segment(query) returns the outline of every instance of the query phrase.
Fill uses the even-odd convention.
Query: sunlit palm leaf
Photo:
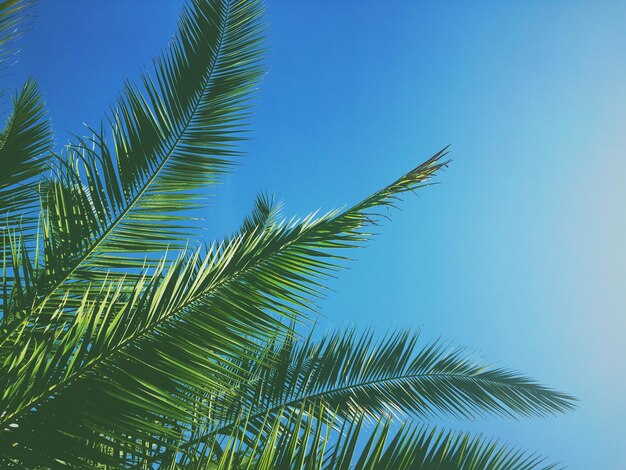
[[[43,305],[48,296],[62,297],[66,287],[80,279],[92,279],[94,269],[136,274],[145,256],[156,266],[168,248],[184,248],[194,232],[188,210],[195,207],[203,207],[207,186],[215,182],[228,168],[237,152],[232,145],[241,138],[241,120],[245,115],[250,95],[260,78],[261,4],[256,0],[194,0],[182,11],[178,33],[164,52],[155,60],[153,73],[142,75],[140,86],[129,83],[99,132],[90,138],[80,139],[67,147],[57,177],[50,182],[45,195],[46,250],[40,265],[36,306]]]
[[[11,443],[10,452],[19,452],[22,428],[32,434],[38,429],[50,436],[56,428],[61,440],[73,435],[93,438],[93,430],[108,429],[107,438],[122,442],[122,435],[132,435],[135,440],[123,446],[130,454],[144,452],[143,441],[150,441],[159,451],[189,426],[202,425],[193,418],[207,393],[233,381],[233,376],[248,379],[248,372],[243,370],[223,377],[224,366],[216,367],[217,362],[239,357],[256,344],[274,336],[284,320],[301,318],[302,309],[311,309],[313,300],[323,292],[319,281],[338,268],[345,257],[335,250],[363,245],[370,235],[366,228],[378,219],[376,212],[396,202],[401,194],[423,186],[431,175],[443,165],[441,152],[423,164],[350,209],[288,223],[275,220],[276,212],[262,197],[241,232],[204,252],[182,257],[167,270],[165,263],[149,278],[141,279],[133,294],[127,291],[125,282],[115,279],[113,288],[100,287],[98,296],[86,291],[81,297],[70,294],[41,307],[41,321],[33,321],[28,334],[18,334],[4,347],[10,351],[5,364],[8,391],[3,402],[0,435],[5,443]],[[77,423],[68,418],[60,425],[45,411],[52,406],[52,417],[65,413],[71,416],[81,409],[92,418]],[[63,447],[50,437],[40,441],[41,453],[58,452]],[[43,350],[27,346],[22,338],[41,338]],[[71,302],[77,314],[69,317],[62,314]],[[45,337],[47,330],[57,335],[50,346]],[[108,403],[105,414],[97,413],[98,403]],[[125,288],[117,298],[116,284]],[[16,374],[24,379],[18,383],[13,378]],[[112,325],[110,331],[97,325]],[[59,314],[50,318],[51,311]]]
[[[34,258],[22,259],[24,252],[19,237],[11,241],[11,248],[18,256],[6,257],[19,268],[6,270],[3,292],[5,317],[23,318],[28,316],[27,305],[37,312],[44,306],[51,308],[50,315],[61,302],[65,302],[65,315],[72,315],[90,284],[76,281],[87,278],[99,282],[114,275],[110,270],[121,271],[121,278],[134,282],[144,263],[142,259],[148,251],[158,251],[150,259],[155,267],[170,246],[183,247],[188,241],[191,225],[187,217],[164,213],[153,206],[157,199],[170,208],[185,209],[204,196],[200,184],[209,183],[221,174],[235,152],[231,147],[239,134],[236,122],[245,110],[250,93],[258,81],[262,6],[258,1],[194,1],[183,9],[178,34],[156,62],[152,76],[146,75],[142,78],[143,90],[129,84],[110,117],[113,147],[98,133],[90,143],[83,139],[68,147],[53,178],[44,185],[39,249]],[[28,285],[14,288],[11,282],[15,272],[29,274]],[[93,267],[101,266],[104,273],[93,273]],[[20,210],[24,210],[24,199],[17,199]],[[29,197],[38,197],[38,192],[29,192]],[[135,237],[120,243],[120,237]],[[66,299],[69,287],[73,294]]]
[[[354,435],[360,432],[361,423],[351,423],[346,434],[340,438],[326,462],[327,468],[340,469],[369,469],[384,470],[407,469],[442,470],[482,470],[487,469],[510,470],[554,469],[558,465],[546,463],[546,459],[533,453],[529,453],[518,448],[503,445],[494,439],[486,439],[481,436],[474,437],[467,433],[457,433],[433,428],[423,425],[403,425],[399,431],[392,433],[389,421],[380,424],[374,429],[363,449],[353,445]]]
[[[511,470],[552,469],[557,465],[546,462],[545,458],[518,448],[500,444],[497,440],[408,423],[394,427],[389,419],[382,419],[373,429],[366,425],[367,420],[358,415],[343,421],[322,419],[322,415],[332,415],[333,409],[318,408],[314,414],[306,405],[302,405],[297,413],[284,413],[281,409],[277,414],[263,416],[262,432],[245,420],[246,425],[197,448],[197,453],[184,455],[169,455],[158,461],[164,468],[189,469],[201,468],[214,469],[243,469],[266,470],[281,468],[344,470],[352,469],[391,470],[420,469],[429,470],[481,470],[488,469]]]

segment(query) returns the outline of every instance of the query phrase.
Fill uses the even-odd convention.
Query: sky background
[[[601,1],[416,2],[268,0],[269,30],[267,71],[255,109],[251,135],[241,167],[218,189],[206,219],[215,236],[230,232],[250,209],[256,192],[268,190],[284,201],[289,216],[351,204],[398,177],[449,143],[453,164],[435,179],[440,182],[407,199],[368,249],[353,253],[358,259],[330,285],[337,291],[322,303],[322,328],[355,324],[384,332],[396,327],[422,327],[425,341],[440,337],[468,347],[499,365],[516,368],[581,399],[578,411],[554,418],[446,423],[457,429],[475,430],[550,456],[574,469],[626,469],[623,440],[626,435],[625,377],[626,276],[626,131],[626,27],[626,3]],[[119,91],[124,77],[135,78],[173,35],[181,0],[43,0],[35,10],[17,62],[4,81],[11,87],[20,86],[28,75],[37,78],[43,91],[59,145],[72,133],[84,133],[83,123],[97,124]]]

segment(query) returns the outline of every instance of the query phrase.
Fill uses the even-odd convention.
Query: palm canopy
[[[433,344],[418,350],[416,335],[400,331],[377,343],[371,334],[339,333],[319,341],[296,341],[293,324],[309,319],[317,298],[325,294],[324,280],[348,262],[345,250],[362,246],[372,235],[372,226],[382,221],[404,194],[422,188],[445,163],[446,149],[350,208],[286,220],[272,198],[261,195],[237,232],[213,243],[196,237],[198,225],[191,212],[203,207],[207,189],[232,165],[250,101],[262,72],[263,7],[258,0],[192,0],[182,11],[176,36],[137,84],[127,83],[118,101],[89,137],[76,137],[58,154],[52,154],[52,137],[37,86],[30,80],[16,96],[4,131],[0,135],[0,203],[4,217],[2,311],[0,322],[0,462],[7,467],[121,467],[157,465],[186,468],[274,468],[281,466],[382,468],[395,462],[403,467],[479,468],[485,462],[511,469],[541,463],[535,456],[488,441],[407,424],[392,437],[391,420],[428,419],[441,413],[461,418],[489,415],[540,416],[566,411],[573,406],[569,396],[544,387],[515,372],[482,367],[460,350]],[[0,2],[0,31],[10,36],[24,2]],[[362,446],[356,444],[366,423],[377,422]]]

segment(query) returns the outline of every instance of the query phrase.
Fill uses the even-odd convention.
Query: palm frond
[[[545,387],[514,371],[490,367],[482,361],[478,361],[463,348],[456,348],[437,342],[418,348],[418,334],[400,330],[379,341],[374,341],[372,332],[357,336],[353,329],[325,336],[319,341],[309,339],[302,345],[290,339],[272,346],[272,360],[255,372],[256,377],[240,389],[240,400],[224,400],[220,410],[216,407],[212,410],[214,422],[211,434],[193,437],[183,445],[183,449],[214,438],[217,434],[230,432],[234,428],[265,420],[280,413],[286,414],[290,410],[300,413],[305,404],[312,408],[317,406],[333,410],[332,419],[361,415],[376,422],[388,416],[431,418],[443,415],[464,419],[492,416],[514,417],[519,416],[541,417],[569,411],[574,407],[575,399],[568,395]],[[260,365],[247,363],[250,370]]]
[[[382,419],[371,429],[363,416],[356,415],[346,420],[329,420],[321,417],[334,414],[332,408],[317,408],[314,412],[304,403],[297,413],[280,413],[264,416],[260,427],[244,419],[246,425],[195,447],[193,452],[180,455],[175,452],[154,461],[164,468],[183,469],[201,468],[220,469],[245,469],[266,470],[280,468],[321,469],[346,470],[350,469],[401,470],[415,469],[436,470],[482,470],[487,468],[511,470],[554,469],[557,465],[547,462],[545,458],[512,446],[501,444],[498,440],[406,422],[395,427],[389,419]]]
[[[80,139],[68,148],[69,158],[75,169],[65,183],[81,195],[82,204],[75,199],[69,204],[81,207],[73,230],[63,234],[67,238],[72,238],[81,256],[73,269],[77,275],[81,270],[127,268],[123,261],[141,254],[157,253],[156,260],[168,248],[184,248],[190,237],[192,225],[188,215],[176,215],[196,207],[204,207],[206,187],[216,183],[238,153],[233,146],[241,137],[242,125],[238,123],[245,117],[251,95],[261,75],[260,58],[263,26],[261,20],[262,6],[258,0],[195,0],[183,8],[177,36],[155,62],[153,74],[141,77],[141,87],[127,82],[124,92],[109,116],[111,144],[105,135],[104,127],[90,138]],[[66,210],[64,220],[72,215]]]
[[[2,240],[2,295],[0,299],[0,324],[2,328],[13,320],[12,315],[21,310],[27,299],[34,294],[37,251],[34,242],[39,221],[40,197],[39,187],[50,158],[49,152],[52,144],[52,135],[49,123],[46,117],[40,93],[35,82],[29,79],[13,102],[13,111],[4,130],[0,134],[0,236]]]
[[[335,445],[330,458],[325,461],[328,468],[339,469],[371,469],[382,470],[409,469],[442,470],[454,469],[473,470],[493,469],[512,470],[552,469],[558,466],[553,463],[547,463],[545,458],[518,448],[500,444],[498,440],[485,438],[481,436],[474,437],[467,433],[457,433],[421,425],[404,424],[395,434],[391,434],[390,421],[384,421],[378,424],[361,450],[353,444],[355,439],[354,434],[361,432],[360,423],[351,423],[346,436],[341,436]]]
[[[13,101],[13,111],[9,117],[6,127],[0,133],[0,204],[3,226],[7,229],[24,233],[32,230],[37,221],[39,209],[39,195],[38,186],[42,174],[47,168],[52,141],[51,129],[45,113],[40,92],[36,83],[29,79]]]
[[[50,126],[46,118],[40,93],[35,82],[29,79],[12,101],[12,112],[8,115],[6,124],[0,133],[0,230],[2,265],[2,292],[0,296],[0,338],[6,331],[7,325],[15,320],[8,307],[13,301],[18,304],[31,294],[33,274],[33,251],[32,240],[35,236],[39,210],[38,185],[48,160],[52,139]],[[0,4],[0,74],[11,65],[16,52],[16,40],[22,34],[28,8],[35,2],[28,0],[2,0]],[[0,88],[0,96],[5,96],[5,90]]]
[[[127,454],[145,453],[144,442],[151,442],[156,453],[168,448],[170,440],[191,426],[202,426],[207,413],[198,415],[198,407],[206,407],[206,393],[250,376],[243,369],[222,378],[224,368],[215,364],[233,359],[276,334],[276,329],[286,331],[283,321],[301,318],[304,309],[312,309],[314,299],[322,293],[320,280],[334,271],[346,257],[332,251],[362,245],[370,235],[365,227],[377,221],[376,209],[388,207],[403,193],[423,186],[431,175],[444,164],[440,161],[445,153],[441,152],[387,187],[346,211],[334,211],[318,218],[310,216],[300,221],[271,222],[276,211],[260,198],[252,217],[243,224],[260,223],[255,230],[242,232],[191,256],[182,255],[169,269],[164,261],[149,277],[141,277],[132,291],[128,291],[126,281],[112,277],[113,287],[100,287],[96,296],[80,287],[75,294],[70,290],[60,300],[51,298],[39,308],[39,316],[28,322],[28,335],[17,331],[4,347],[7,352],[3,373],[9,379],[0,421],[0,440],[10,443],[10,453],[23,451],[20,429],[44,433],[49,436],[56,432],[64,439],[72,436],[94,442],[94,430],[110,429],[106,435],[124,448]],[[52,438],[39,440],[40,451],[28,450],[30,455],[53,454],[63,447]],[[66,419],[61,426],[53,416],[74,416],[80,410],[89,414],[91,421]],[[106,414],[95,412],[98,403],[108,403]],[[37,345],[30,347],[22,338],[37,338]],[[45,338],[48,332],[54,332],[52,341]],[[69,304],[74,315],[65,315]]]
[[[237,153],[234,145],[241,137],[242,126],[238,123],[245,117],[251,95],[261,75],[262,6],[259,0],[194,0],[183,8],[177,34],[168,47],[155,61],[152,73],[143,75],[138,86],[127,82],[124,92],[100,129],[88,138],[76,138],[66,149],[55,177],[46,186],[44,193],[44,227],[42,259],[38,260],[36,291],[30,298],[36,308],[46,303],[47,297],[62,298],[69,285],[76,291],[77,281],[117,272],[121,275],[137,274],[145,262],[157,265],[165,253],[185,248],[194,230],[188,209],[202,206],[207,186],[216,182],[229,167]],[[82,283],[83,291],[89,283]]]
[[[4,72],[11,64],[12,60],[16,53],[16,46],[15,41],[21,36],[26,17],[26,10],[35,2],[32,0],[2,0],[0,3],[0,73]],[[4,90],[0,90],[0,96],[4,94]]]

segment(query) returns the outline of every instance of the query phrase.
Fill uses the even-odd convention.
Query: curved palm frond
[[[261,20],[262,6],[259,0],[194,0],[183,8],[177,34],[168,47],[154,62],[154,73],[141,76],[141,87],[127,82],[123,93],[99,132],[90,138],[79,138],[67,148],[56,177],[50,181],[44,196],[45,249],[38,265],[36,294],[30,297],[35,309],[45,304],[48,296],[63,297],[67,288],[77,289],[77,281],[121,271],[121,275],[136,274],[145,261],[156,267],[167,250],[184,249],[193,233],[192,219],[186,211],[201,204],[206,195],[206,186],[215,183],[228,168],[237,152],[232,146],[241,139],[242,125],[236,123],[245,118],[251,95],[261,75],[260,58],[263,26]],[[105,135],[105,127],[109,127],[110,140]],[[82,283],[82,290],[88,289],[88,283]]]
[[[323,292],[319,280],[338,268],[345,258],[333,251],[362,245],[371,235],[365,228],[379,219],[375,210],[393,205],[401,194],[422,187],[437,169],[441,168],[444,152],[440,152],[420,166],[346,211],[334,211],[318,218],[310,216],[300,221],[275,222],[276,211],[262,197],[245,225],[260,224],[256,230],[243,231],[204,252],[181,256],[169,269],[164,261],[150,278],[141,277],[133,292],[127,291],[125,281],[113,278],[114,285],[101,287],[96,296],[78,289],[82,296],[68,292],[60,302],[49,299],[51,306],[41,305],[41,321],[32,320],[27,334],[17,333],[4,347],[7,352],[3,374],[9,378],[0,421],[0,440],[11,444],[6,453],[23,452],[21,431],[46,433],[48,439],[39,441],[42,454],[59,452],[64,447],[49,436],[57,430],[61,440],[73,435],[94,442],[93,431],[107,429],[108,439],[123,442],[122,435],[134,437],[123,445],[128,454],[145,453],[144,442],[149,440],[158,452],[169,446],[169,440],[190,426],[201,426],[206,414],[196,417],[208,392],[237,379],[249,379],[247,370],[221,378],[217,362],[236,358],[256,344],[261,348],[264,341],[285,327],[280,318],[301,319],[303,309],[313,309],[312,301]],[[90,414],[92,421],[65,419],[61,426],[52,418],[58,415],[73,416],[80,409]],[[22,338],[37,338],[42,346],[30,347]],[[108,403],[106,414],[96,413],[97,403]],[[50,347],[44,337],[49,330],[55,334]],[[30,438],[28,454],[37,456]],[[72,304],[73,315],[64,315],[68,304]],[[12,379],[16,374],[23,378],[19,383]]]
[[[38,255],[33,244],[39,221],[40,200],[39,186],[50,159],[49,151],[52,145],[52,135],[49,123],[46,117],[38,87],[34,81],[28,80],[13,102],[13,110],[4,129],[0,134],[0,220],[2,244],[2,291],[0,319],[0,326],[3,330],[16,319],[12,317],[22,309],[27,298],[34,296],[36,269],[34,262]]]
[[[228,158],[237,153],[230,147],[240,134],[235,122],[245,111],[248,98],[260,75],[259,58],[262,7],[259,1],[233,0],[228,2],[214,1],[194,1],[183,8],[178,34],[156,62],[152,78],[146,74],[142,78],[144,91],[130,84],[112,112],[111,122],[115,150],[111,150],[102,134],[93,138],[90,147],[83,138],[67,148],[67,159],[58,158],[59,168],[43,189],[43,214],[40,218],[40,236],[35,254],[25,251],[21,236],[5,236],[10,268],[4,270],[4,317],[28,320],[28,310],[39,313],[43,306],[51,308],[47,315],[53,315],[57,305],[64,303],[66,315],[71,315],[79,306],[85,292],[98,291],[79,279],[100,282],[121,270],[119,278],[130,282],[129,291],[137,279],[151,245],[161,251],[149,259],[155,268],[168,249],[186,245],[191,225],[185,217],[159,212],[155,201],[182,209],[201,196],[200,181],[209,182],[228,165]],[[0,342],[11,341],[20,323],[5,326]],[[136,243],[111,241],[125,233],[134,238]],[[128,256],[113,252],[109,242],[123,248]],[[103,272],[92,273],[99,262]],[[174,226],[178,226],[178,235],[173,233]],[[125,225],[131,216],[135,222]],[[17,201],[23,208],[23,199]]]
[[[545,458],[533,453],[529,453],[518,448],[500,444],[498,440],[485,438],[481,436],[475,437],[467,433],[459,433],[432,428],[425,425],[404,424],[394,435],[390,433],[390,421],[383,421],[373,430],[362,451],[353,445],[354,439],[353,434],[360,432],[360,427],[352,424],[346,436],[341,437],[332,452],[332,457],[326,461],[332,469],[371,469],[382,470],[405,469],[443,470],[452,469],[475,470],[492,469],[513,470],[552,469],[557,468],[557,464],[547,463]]]
[[[25,12],[34,2],[34,0],[2,0],[0,3],[0,73],[7,69],[11,64],[11,60],[14,56],[16,52],[15,40],[22,34],[26,16]],[[0,90],[0,96],[4,94],[4,90]]]
[[[390,419],[382,418],[373,428],[367,425],[368,420],[361,414],[344,420],[328,420],[325,415],[334,416],[334,409],[321,407],[313,411],[305,403],[295,413],[282,411],[263,417],[261,429],[244,419],[245,425],[196,447],[195,452],[179,455],[174,452],[154,462],[165,468],[188,469],[194,468],[267,470],[281,468],[354,470],[385,470],[408,469],[441,470],[482,470],[488,468],[509,470],[554,469],[559,467],[539,455],[500,443],[496,440],[409,422],[395,427]]]
[[[52,135],[50,125],[43,107],[42,98],[37,85],[33,80],[28,80],[13,101],[13,109],[6,126],[0,133],[0,206],[2,210],[2,222],[6,230],[24,233],[31,232],[37,222],[40,202],[38,187],[42,174],[47,168],[52,141]]]
[[[39,205],[37,183],[41,175],[46,168],[47,154],[52,145],[52,137],[49,123],[46,118],[41,96],[35,81],[29,79],[12,101],[12,111],[7,118],[7,123],[0,133],[0,225],[4,241],[3,255],[8,249],[7,235],[11,232],[15,234],[21,232],[23,236],[30,235],[37,220]],[[29,0],[1,0],[0,5],[0,73],[7,68],[16,52],[15,42],[22,32],[26,17],[26,12],[33,2]],[[0,95],[4,94],[6,90],[0,90]]]
[[[256,377],[241,389],[239,401],[226,400],[212,409],[213,427],[207,434],[193,437],[180,448],[186,449],[242,426],[248,427],[290,410],[300,414],[305,403],[311,410],[319,406],[332,411],[331,419],[352,417],[358,414],[376,422],[388,416],[431,418],[446,415],[461,419],[471,419],[487,416],[545,416],[569,411],[574,408],[575,399],[568,395],[545,387],[514,371],[490,367],[482,361],[477,361],[463,348],[454,348],[438,342],[418,348],[418,334],[400,330],[379,341],[374,341],[372,332],[357,336],[353,329],[325,336],[317,342],[309,338],[303,345],[289,339],[271,348],[273,360],[256,364],[244,358],[245,367],[255,371]]]

